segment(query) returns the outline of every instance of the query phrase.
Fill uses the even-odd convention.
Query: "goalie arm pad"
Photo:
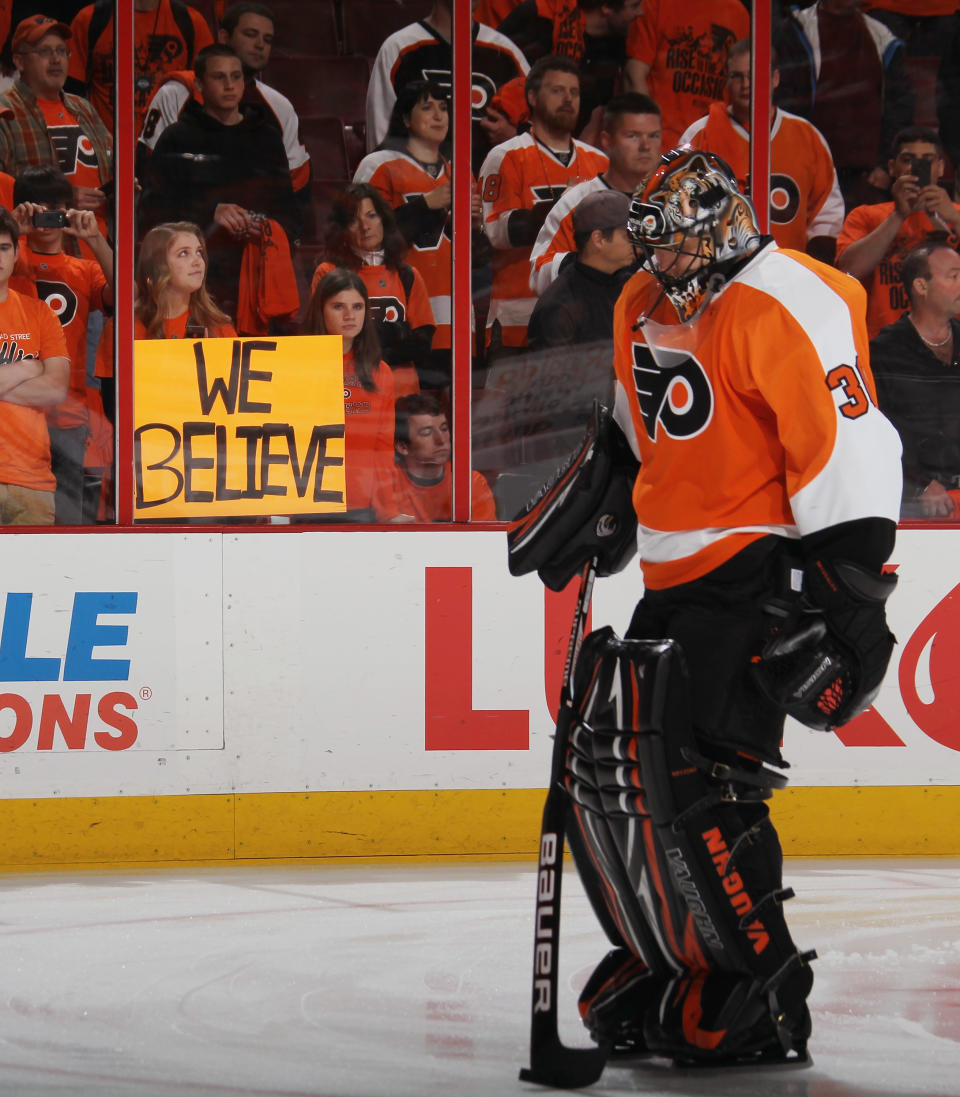
[[[536,571],[549,590],[561,591],[589,559],[596,558],[599,577],[620,572],[635,553],[637,521],[632,502],[632,491],[639,465],[608,409],[595,402],[592,419],[579,448],[508,529],[508,564],[511,574],[517,576]]]

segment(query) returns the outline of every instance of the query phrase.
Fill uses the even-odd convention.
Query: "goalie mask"
[[[666,154],[642,193],[632,198],[627,230],[635,246],[642,252],[646,268],[652,272],[675,307],[682,323],[695,318],[727,279],[733,266],[759,248],[760,234],[751,202],[740,193],[734,172],[719,156],[684,146]]]

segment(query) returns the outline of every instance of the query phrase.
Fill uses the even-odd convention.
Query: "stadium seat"
[[[323,57],[287,57],[267,81],[289,98],[301,120],[310,117],[339,117],[362,138],[365,119],[367,85],[369,80],[369,67],[366,58],[328,55]]]
[[[300,131],[302,140],[311,158],[313,174],[322,178],[348,181],[352,176],[344,136],[343,124],[340,118],[328,116],[306,116],[301,119]]]
[[[424,18],[432,8],[431,0],[406,0],[402,4],[396,0],[352,0],[342,5],[343,34],[343,51],[348,54],[357,54],[373,59],[385,38],[400,28]]]
[[[337,24],[334,0],[312,0],[308,5],[301,0],[271,0],[270,5],[276,16],[276,34],[272,57],[280,59],[295,56],[333,55],[341,52],[341,44]],[[357,0],[352,0],[351,6],[364,6]]]

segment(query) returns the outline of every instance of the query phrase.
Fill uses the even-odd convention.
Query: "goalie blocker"
[[[632,491],[639,465],[609,410],[595,401],[591,420],[579,448],[508,529],[508,564],[511,575],[518,576],[536,571],[548,589],[561,591],[591,558],[597,560],[596,575],[605,577],[623,569],[636,552],[637,521],[632,502]]]

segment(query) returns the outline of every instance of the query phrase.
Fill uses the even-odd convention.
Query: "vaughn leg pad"
[[[612,941],[641,959],[660,989],[657,1007],[627,1026],[635,1033],[642,1027],[644,1046],[679,1059],[787,1058],[802,1052],[810,1026],[805,1000],[812,983],[808,954],[799,955],[783,920],[782,903],[793,893],[782,888],[782,855],[764,800],[787,780],[755,759],[694,738],[688,714],[688,687],[682,652],[673,641],[622,640],[610,629],[601,629],[585,639],[574,680],[574,702],[579,716],[570,737],[565,783],[571,799],[571,848],[592,903]],[[593,1003],[593,1018],[610,1016],[600,992]],[[643,1000],[650,998],[650,983],[643,988]]]

